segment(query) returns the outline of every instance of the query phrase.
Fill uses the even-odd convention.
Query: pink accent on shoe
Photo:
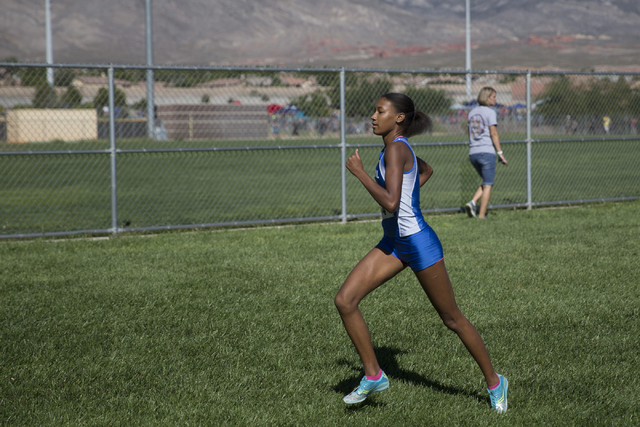
[[[378,375],[371,377],[372,376],[367,376],[365,377],[369,380],[376,381],[380,379],[382,375],[383,371],[381,369],[379,373],[378,374]]]
[[[495,385],[487,388],[490,390],[492,390],[498,387],[498,385],[499,387],[501,383],[500,379],[499,382]]]

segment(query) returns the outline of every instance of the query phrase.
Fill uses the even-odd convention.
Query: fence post
[[[526,103],[527,107],[526,120],[526,134],[527,160],[527,209],[532,210],[532,198],[531,155],[531,146],[532,142],[531,133],[531,72],[527,70],[526,79]]]
[[[155,111],[154,88],[154,71],[150,68],[146,70],[147,106],[147,133],[149,138],[154,140],[156,139],[155,128]],[[145,6],[146,14],[145,18],[146,40],[146,58],[148,66],[153,66],[153,39],[152,16],[152,11],[151,0],[145,0]]]
[[[114,71],[113,67],[108,68],[109,104],[109,127],[110,149],[111,183],[111,209],[112,225],[111,230],[114,235],[117,235],[118,231],[117,220],[117,190],[116,167],[116,141],[115,134],[114,81]]]
[[[341,180],[342,208],[341,221],[346,224],[347,218],[346,182],[346,147],[345,124],[346,105],[345,100],[345,71],[343,66],[340,72],[340,116],[341,160]]]

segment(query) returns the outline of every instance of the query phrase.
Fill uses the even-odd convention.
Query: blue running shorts
[[[393,255],[414,271],[420,271],[433,265],[443,259],[443,249],[440,241],[433,229],[428,225],[423,230],[410,236],[394,238],[385,235],[376,247],[384,251]]]
[[[496,164],[497,155],[493,153],[477,153],[469,155],[471,163],[474,167],[483,180],[483,185],[493,185],[495,176]]]

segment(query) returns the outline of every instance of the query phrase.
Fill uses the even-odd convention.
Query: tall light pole
[[[466,0],[466,66],[465,68],[467,72],[466,77],[466,91],[467,97],[471,97],[471,74],[469,73],[471,70],[471,54],[470,31],[470,0]]]
[[[147,85],[147,133],[149,138],[155,139],[155,118],[154,83],[154,74],[152,69],[147,69],[146,77]],[[146,20],[146,60],[148,66],[153,66],[153,40],[152,17],[152,9],[151,0],[145,0]]]
[[[47,64],[53,64],[52,39],[51,19],[50,6],[50,0],[45,0],[45,14],[46,48],[46,58]],[[47,80],[50,86],[54,87],[54,72],[53,68],[47,68]]]

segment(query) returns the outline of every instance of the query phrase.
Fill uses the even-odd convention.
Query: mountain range
[[[153,57],[155,65],[204,65],[335,66],[380,68],[461,69],[465,67],[465,1],[396,0],[152,0],[154,49]],[[640,66],[640,0],[471,0],[472,68],[477,69],[501,69],[554,67],[578,70],[606,66]],[[145,64],[145,0],[51,0],[53,62],[81,64]],[[2,0],[0,23],[0,60],[11,56],[26,62],[45,62],[45,5],[43,0]]]

